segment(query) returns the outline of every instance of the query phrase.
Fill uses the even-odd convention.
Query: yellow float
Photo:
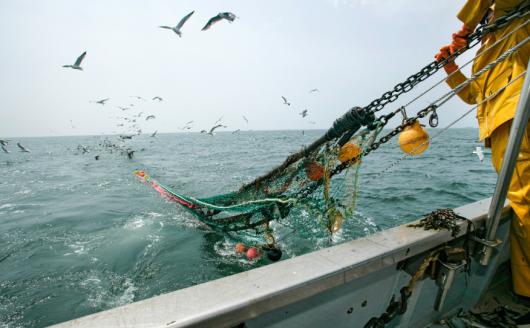
[[[429,144],[429,136],[425,129],[420,125],[419,121],[415,121],[412,125],[406,127],[403,132],[400,133],[398,142],[402,151],[410,155],[414,156],[418,155],[422,153],[428,148]]]
[[[361,154],[362,150],[359,146],[353,143],[345,143],[340,149],[338,157],[338,160],[342,163],[349,161],[356,158],[357,157]],[[354,163],[356,162],[355,160]]]

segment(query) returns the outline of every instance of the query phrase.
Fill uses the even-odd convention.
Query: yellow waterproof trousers
[[[507,197],[515,214],[511,224],[510,236],[512,277],[515,291],[518,295],[530,297],[530,124],[528,124],[522,141],[521,148],[509,189]],[[503,158],[509,137],[511,125],[512,121],[508,121],[495,129],[491,135],[491,141],[492,159],[493,165],[497,172],[500,172]]]

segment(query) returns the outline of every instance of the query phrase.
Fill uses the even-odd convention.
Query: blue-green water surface
[[[237,238],[212,232],[196,221],[191,215],[160,197],[156,192],[140,182],[131,172],[135,169],[144,169],[159,181],[184,194],[199,196],[209,196],[234,190],[242,184],[282,162],[287,155],[316,139],[324,131],[272,131],[264,132],[219,133],[213,137],[196,133],[159,135],[155,138],[140,136],[129,142],[129,146],[137,150],[133,159],[103,150],[96,145],[105,137],[57,137],[16,139],[33,151],[28,153],[0,153],[0,278],[0,327],[42,327],[225,276],[271,263],[264,259],[252,264],[232,251]],[[285,259],[366,235],[413,220],[437,208],[454,207],[491,196],[496,178],[487,152],[483,163],[471,152],[480,144],[477,140],[478,131],[474,129],[452,129],[433,141],[429,150],[417,158],[407,158],[384,175],[379,173],[402,156],[394,141],[366,157],[361,168],[360,194],[355,217],[346,219],[342,231],[330,239],[327,234],[295,231],[280,225],[276,226]],[[79,144],[87,145],[92,151],[84,154],[76,149]],[[99,153],[100,161],[93,159]]]

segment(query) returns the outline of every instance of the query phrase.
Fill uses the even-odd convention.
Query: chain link
[[[363,108],[364,110],[374,112],[374,108],[383,108],[386,104],[394,101],[398,98],[400,94],[410,91],[415,85],[429,77],[446,64],[445,60],[438,62],[433,62],[422,69],[417,73],[408,78],[405,82],[400,83],[391,91],[386,92],[381,98],[375,100],[369,105]],[[373,143],[363,151],[361,155],[350,161],[342,163],[331,170],[330,175],[333,176],[341,172],[351,164],[350,162],[354,162],[367,155],[389,141],[403,131],[407,127],[415,123],[418,119],[426,117],[430,113],[435,113],[439,106],[434,103],[417,112],[416,117],[405,118],[401,124]],[[484,26],[480,26],[477,31],[470,35],[468,46],[457,51],[447,60],[452,60],[465,51],[478,43],[483,35],[490,33],[504,26],[515,18],[522,17],[530,12],[530,4],[518,8],[514,11],[498,19],[490,25]],[[294,195],[295,198],[304,198],[308,196],[321,185],[318,183],[314,183],[304,188]],[[390,119],[400,112],[399,109],[386,115],[381,116],[375,120],[374,126],[384,127]],[[505,58],[498,58],[503,60]]]
[[[469,49],[480,43],[482,37],[503,27],[513,20],[527,15],[530,8],[530,4],[523,5],[524,3],[516,9],[504,16],[500,17],[490,24],[486,25],[480,25],[473,33],[468,36],[467,45],[455,51],[451,56],[440,61],[434,61],[424,67],[418,72],[410,76],[403,82],[399,83],[391,90],[386,92],[379,98],[374,100],[363,109],[367,112],[374,113],[380,111],[388,104],[397,100],[399,96],[412,90],[416,85],[425,80],[434,74],[448,63],[453,61],[460,55]]]

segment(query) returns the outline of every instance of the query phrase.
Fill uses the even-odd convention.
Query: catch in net
[[[325,229],[332,233],[340,229],[344,218],[351,217],[355,204],[359,168],[363,155],[380,130],[375,123],[375,116],[359,107],[354,107],[334,122],[333,126],[320,138],[300,151],[289,156],[283,163],[266,174],[243,186],[238,191],[207,198],[198,198],[182,195],[159,183],[150,177],[143,171],[135,171],[135,174],[149,184],[168,200],[178,203],[198,219],[215,230],[228,232],[232,231],[253,230],[270,236],[269,223],[274,220],[289,220],[291,216],[301,216],[310,217],[320,221]],[[363,126],[368,127],[360,131]]]

